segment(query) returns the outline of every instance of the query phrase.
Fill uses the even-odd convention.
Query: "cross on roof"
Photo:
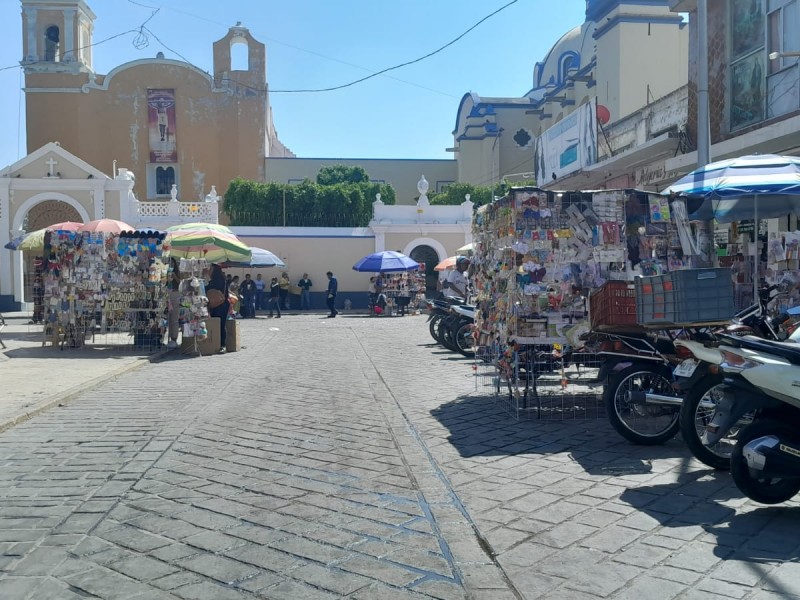
[[[49,160],[45,161],[46,163],[49,167],[49,171],[48,176],[52,177],[55,176],[55,166],[59,163],[51,157]]]

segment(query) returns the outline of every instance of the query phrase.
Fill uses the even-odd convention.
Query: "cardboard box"
[[[217,354],[221,346],[221,342],[220,319],[215,317],[209,317],[205,319],[208,332],[206,339],[201,341],[199,338],[191,337],[183,337],[180,348],[181,353],[191,354],[198,350],[201,355]]]
[[[226,352],[238,352],[241,348],[241,337],[240,324],[238,320],[228,320],[226,323]]]

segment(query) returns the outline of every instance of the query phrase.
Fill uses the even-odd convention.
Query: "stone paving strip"
[[[516,421],[477,388],[470,361],[432,345],[423,317],[369,319],[345,315],[332,321],[305,314],[274,323],[260,319],[243,322],[244,350],[222,356],[169,359],[120,376],[0,434],[0,599],[297,599],[331,598],[620,599],[800,598],[800,503],[765,508],[743,499],[726,474],[709,471],[691,457],[678,439],[659,447],[635,447],[621,440],[603,419]]]

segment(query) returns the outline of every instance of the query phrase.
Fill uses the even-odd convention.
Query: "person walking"
[[[262,278],[261,272],[256,277],[255,284],[256,288],[255,303],[255,310],[264,310],[265,306],[265,282]]]
[[[332,272],[328,271],[326,275],[329,281],[328,284],[326,302],[331,313],[326,318],[335,318],[338,313],[335,307],[335,302],[338,291],[338,282]]]
[[[242,309],[241,309],[243,318],[255,318],[255,308],[256,286],[255,282],[251,279],[251,275],[249,273],[245,275],[245,279],[240,286]]]
[[[270,287],[268,303],[268,319],[273,317],[274,308],[277,312],[276,318],[281,318],[281,308],[280,285],[277,277],[273,277],[270,283]]]
[[[300,296],[301,303],[300,310],[310,310],[310,288],[313,285],[307,273],[304,273],[298,284],[301,291]]]
[[[289,308],[288,299],[290,286],[291,286],[290,280],[287,272],[284,271],[281,275],[279,283],[280,289],[280,299],[281,307],[288,311]]]
[[[227,318],[230,308],[230,304],[228,298],[228,284],[221,267],[217,264],[213,264],[209,282],[206,286],[206,294],[210,290],[217,290],[223,295],[224,300],[221,304],[209,309],[209,316],[220,319],[220,348],[219,353],[223,355],[226,351],[226,324]]]

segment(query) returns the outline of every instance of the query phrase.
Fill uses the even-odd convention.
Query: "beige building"
[[[133,191],[141,199],[169,198],[174,183],[182,199],[202,199],[213,184],[223,194],[230,180],[238,176],[263,181],[265,157],[292,155],[279,141],[273,125],[266,80],[266,46],[255,40],[244,26],[232,27],[226,36],[213,44],[213,72],[212,76],[184,62],[165,59],[161,53],[156,57],[124,63],[105,75],[94,72],[92,38],[95,15],[84,0],[21,0],[28,152],[55,140],[91,165],[113,173],[112,161],[123,164],[138,176]],[[231,48],[239,43],[247,47],[247,68],[232,70]]]

